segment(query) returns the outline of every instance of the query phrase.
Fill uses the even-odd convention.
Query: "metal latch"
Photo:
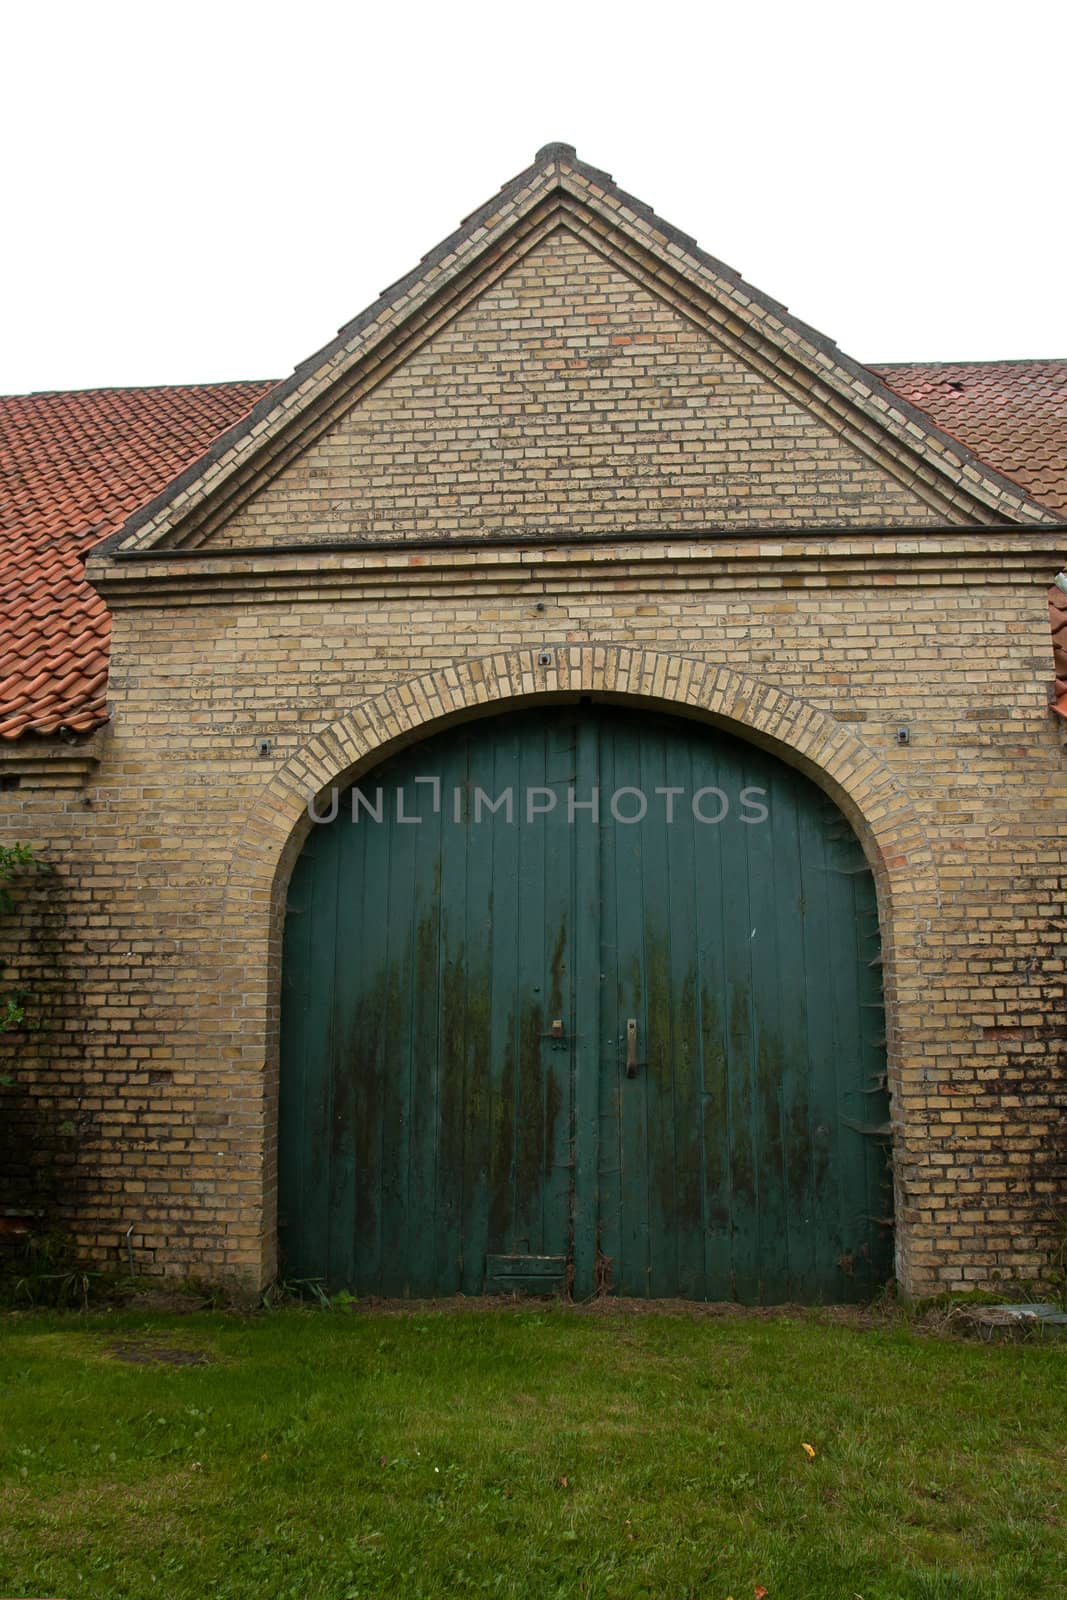
[[[557,1050],[566,1048],[567,1037],[562,1019],[556,1018],[551,1021],[549,1032],[540,1036],[543,1038],[553,1040],[553,1049]]]

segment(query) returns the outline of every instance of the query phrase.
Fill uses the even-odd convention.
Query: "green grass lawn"
[[[1004,1600],[1067,1595],[1067,1344],[989,1345],[804,1315],[752,1317],[581,1312],[533,1304],[516,1309],[385,1314],[286,1310],[259,1315],[131,1313],[1,1316],[0,1595],[343,1600],[374,1596],[681,1597],[787,1600]],[[202,1352],[203,1364],[162,1364],[154,1351]]]

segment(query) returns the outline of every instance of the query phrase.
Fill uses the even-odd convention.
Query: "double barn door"
[[[714,728],[597,705],[547,707],[465,724],[403,752],[337,797],[337,817],[313,827],[291,881],[284,937],[278,1219],[285,1272],[363,1293],[425,1296],[498,1290],[762,1301],[854,1299],[889,1276],[891,1256],[884,1051],[877,912],[872,881],[854,834],[822,791],[775,758]]]

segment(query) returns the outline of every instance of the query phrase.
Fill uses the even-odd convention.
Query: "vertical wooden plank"
[[[600,819],[595,831],[599,923],[598,1024],[597,1049],[599,1113],[598,1152],[598,1279],[620,1293],[623,1279],[622,1190],[624,1096],[629,1088],[623,1070],[625,1024],[621,1015],[622,1000],[618,900],[618,868],[615,833],[605,822],[614,769],[612,754],[613,723],[600,707],[590,711],[594,743],[593,780],[599,787]]]
[[[789,1030],[781,981],[781,950],[791,937],[781,924],[792,922],[778,869],[789,853],[789,784],[774,782],[781,770],[769,769],[758,752],[737,748],[726,787],[731,803],[731,814],[723,823],[723,849],[746,854],[748,864],[750,930],[748,939],[753,1021],[752,1141],[757,1195],[755,1250],[758,1299],[771,1304],[789,1298],[788,1256],[786,1247],[785,1164],[781,1097]],[[747,787],[769,787],[768,819],[765,824],[749,826],[739,821],[737,796]]]
[[[381,1134],[378,1176],[379,1224],[377,1232],[378,1285],[381,1293],[400,1296],[410,1291],[410,1268],[406,1252],[407,1218],[407,1148],[410,1098],[409,1037],[411,959],[413,942],[413,881],[417,839],[422,824],[401,819],[419,815],[422,797],[414,782],[410,756],[391,763],[386,800],[389,820],[384,838],[375,822],[360,822],[375,860],[367,872],[368,895],[364,899],[366,926],[363,945],[364,965],[372,964],[371,939],[377,944],[381,966],[373,1004],[379,1023],[375,1061]],[[382,883],[381,899],[375,889]]]
[[[442,747],[442,764],[446,795],[443,829],[441,880],[441,1012],[438,1072],[438,1149],[435,1216],[436,1278],[439,1294],[457,1293],[461,1290],[463,1266],[465,1107],[467,1063],[466,913],[467,843],[464,819],[470,799],[467,742],[471,729],[460,729],[453,743]],[[460,793],[459,821],[453,801],[456,791]]]
[[[748,852],[728,849],[719,824],[696,823],[698,831],[712,835],[721,855],[723,936],[725,956],[725,990],[723,1001],[727,1017],[728,1131],[730,1216],[730,1296],[745,1303],[759,1303],[758,1221],[759,1177],[753,1132],[755,1068],[751,947],[753,924],[750,901]],[[729,763],[730,749],[719,744],[702,763],[704,786],[726,790],[733,777]],[[721,804],[713,795],[704,803],[706,815],[714,816]]]
[[[779,1015],[778,1036],[781,1057],[782,1197],[786,1279],[782,1299],[804,1298],[815,1279],[816,1260],[811,1105],[810,1089],[814,1068],[810,1043],[815,1017],[809,1002],[808,966],[818,956],[809,948],[807,875],[820,864],[802,858],[798,813],[806,803],[805,785],[775,765],[762,772],[758,783],[768,789],[768,823],[773,832],[778,931],[776,958]]]
[[[601,897],[599,829],[592,812],[575,807],[573,827],[567,822],[567,843],[573,867],[573,990],[574,1044],[571,1058],[573,1069],[572,1241],[574,1292],[579,1299],[589,1297],[597,1287],[601,1197],[600,1193],[601,1057]],[[576,801],[588,803],[599,783],[600,741],[598,720],[591,708],[577,717],[573,787]]]
[[[356,1290],[366,1264],[360,1258],[357,1239],[361,1187],[365,1180],[361,1170],[359,1101],[366,1072],[360,1053],[365,962],[364,946],[368,933],[366,908],[361,893],[365,877],[365,854],[369,841],[366,831],[352,821],[350,793],[341,796],[338,820],[328,828],[334,856],[332,867],[336,884],[332,1004],[336,1042],[332,1054],[332,1105],[328,1152],[330,1179],[328,1262],[327,1278],[330,1287]],[[324,1160],[325,1151],[309,1151],[309,1159]]]
[[[567,797],[576,780],[576,719],[572,708],[550,708],[543,713],[545,729],[545,785],[556,797],[556,806],[534,825],[544,836],[547,1012],[543,1031],[549,1034],[553,1021],[562,1021],[564,1039],[541,1038],[542,1097],[541,1249],[546,1255],[572,1255],[575,1157],[574,1140],[574,1088],[576,1053],[575,968],[575,832],[569,823]]]
[[[691,802],[709,774],[706,751],[693,747],[690,753],[690,781],[687,795],[682,798],[683,816],[694,862],[700,1043],[701,1123],[705,1233],[704,1264],[704,1296],[713,1301],[733,1298],[733,1221],[730,1150],[730,1072],[727,943],[723,857],[720,832],[695,822]]]
[[[429,1296],[437,1292],[438,1278],[435,1245],[437,1230],[442,989],[442,878],[444,790],[449,774],[447,748],[435,739],[419,750],[418,775],[440,777],[442,788],[441,802],[436,812],[427,796],[421,804],[428,818],[416,828],[412,914],[414,935],[408,1044],[410,1126],[407,1183],[407,1278],[412,1295]]]
[[[635,765],[633,727],[623,715],[614,715],[605,744],[602,825],[610,836],[615,873],[616,949],[616,1048],[620,1063],[626,1060],[628,1018],[637,1023],[637,1057],[648,1062],[649,1027],[644,932],[645,890],[640,829],[617,822],[611,812],[611,796],[631,784]],[[619,1264],[616,1281],[620,1293],[644,1298],[650,1293],[652,1271],[649,1202],[650,1161],[649,1142],[649,1067],[640,1065],[632,1078],[622,1070],[621,1081]]]
[[[814,1274],[807,1293],[814,1298],[834,1299],[837,1276],[836,1259],[842,1248],[839,1219],[836,1058],[837,1045],[833,1020],[836,975],[829,920],[831,884],[825,850],[823,825],[817,808],[809,804],[798,806],[798,821],[804,870],[807,938],[805,980],[809,1001],[809,1091],[814,1209]]]
[[[508,717],[499,720],[489,778],[483,788],[494,803],[510,788],[512,796],[512,821],[508,823],[506,811],[494,815],[492,842],[492,912],[489,944],[492,984],[490,1040],[491,1094],[486,1243],[486,1253],[512,1254],[516,1222],[514,1176],[516,1145],[516,1099],[521,1019],[531,1000],[519,955],[528,937],[520,880],[520,850],[521,818],[515,811],[524,725],[522,718]]]
[[[461,1284],[463,1293],[480,1294],[484,1286],[488,1235],[490,1138],[493,1110],[490,1050],[493,994],[491,973],[494,842],[497,826],[496,818],[475,812],[475,790],[491,787],[494,781],[495,753],[504,731],[483,726],[472,729],[466,743],[469,798],[463,828],[466,863],[465,902],[465,1026],[466,1032],[462,1225],[463,1261]]]
[[[674,1294],[684,1298],[704,1299],[704,1187],[700,1068],[701,1049],[697,919],[698,884],[695,869],[691,812],[677,802],[684,797],[648,793],[655,826],[663,831],[666,843],[666,869],[669,891],[670,1010],[672,1029],[672,1061],[675,1203],[673,1224],[677,1265]],[[656,739],[663,756],[652,788],[681,788],[685,794],[693,794],[691,747],[696,732],[663,720]]]
[[[388,763],[373,777],[384,789],[383,823],[362,820],[354,824],[343,814],[333,826],[353,845],[349,852],[342,844],[341,860],[347,867],[340,889],[340,898],[359,909],[359,933],[337,951],[338,987],[337,1003],[346,1042],[346,1057],[336,1070],[352,1079],[352,1129],[356,1152],[355,1251],[361,1293],[385,1292],[383,1243],[386,1149],[386,1055],[388,1046],[390,973],[388,955],[389,918],[397,909],[390,905],[390,865],[395,848],[395,789],[400,777],[395,763]]]
[[[858,1014],[856,976],[856,934],[852,916],[851,850],[840,814],[817,791],[807,793],[797,812],[804,858],[808,960],[805,975],[811,1021],[809,1030],[811,1142],[813,1161],[815,1267],[807,1298],[839,1300],[855,1297],[855,1278],[848,1265],[852,1251],[851,1230],[856,1211],[855,1178],[864,1171],[865,1155],[860,1135],[844,1125],[852,1087],[857,1080]]]
[[[645,1083],[648,1172],[647,1176],[648,1238],[645,1293],[651,1297],[670,1297],[678,1293],[678,1211],[676,1185],[676,1119],[675,1094],[676,1016],[682,995],[673,989],[673,965],[670,941],[672,895],[667,830],[653,801],[656,784],[665,776],[662,743],[655,724],[644,718],[626,737],[625,786],[635,788],[645,811],[640,823],[621,824],[638,840],[641,873],[638,924],[634,931],[641,952],[645,987],[644,1025],[638,1035],[638,1075]],[[639,809],[637,797],[629,794],[619,809],[628,815]]]
[[[539,1253],[542,1231],[544,1148],[545,1036],[550,1026],[549,963],[545,946],[559,934],[549,923],[552,899],[546,887],[546,841],[543,829],[528,825],[523,811],[518,815],[520,931],[518,949],[520,1010],[517,1030],[513,1112],[514,1144],[512,1174],[512,1232],[510,1246],[513,1252]],[[527,786],[543,787],[546,770],[544,724],[538,716],[523,727],[518,756],[516,802],[522,808]]]

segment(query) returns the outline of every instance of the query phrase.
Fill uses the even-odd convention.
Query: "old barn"
[[[35,395],[0,400],[3,608],[0,804],[4,840],[31,846],[1,925],[7,985],[21,1019],[4,1033],[2,1212],[12,1227],[64,1226],[88,1261],[262,1285],[278,1273],[390,1296],[519,1289],[753,1301],[856,1299],[891,1279],[918,1293],[1041,1278],[1064,1210],[1065,874],[1067,595],[1054,585],[1067,551],[1067,361],[863,367],[560,144],[554,144],[284,382]]]

